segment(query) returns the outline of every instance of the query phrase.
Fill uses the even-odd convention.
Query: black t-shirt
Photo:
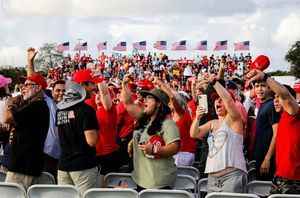
[[[43,168],[43,159],[44,153],[43,151],[45,138],[46,138],[49,126],[49,109],[45,101],[37,101],[32,103],[26,107],[16,112],[13,112],[13,116],[15,121],[15,132],[13,136],[13,140],[11,146],[11,151],[8,162],[8,170],[14,172],[35,176],[39,176]]]
[[[258,164],[259,165],[262,163],[270,145],[272,138],[273,134],[273,130],[272,125],[279,122],[280,114],[276,112],[274,107],[273,100],[274,99],[270,99],[268,100],[262,104],[258,112],[256,120],[256,136],[255,140],[254,157]]]
[[[87,144],[84,132],[86,130],[90,130],[94,129],[98,130],[98,125],[95,110],[91,107],[82,102],[78,104],[67,109],[62,110],[58,110],[57,115],[56,125],[58,126],[58,130],[62,152],[59,162],[59,170],[66,171],[77,171],[92,168],[96,166],[96,154],[95,147],[91,147]]]

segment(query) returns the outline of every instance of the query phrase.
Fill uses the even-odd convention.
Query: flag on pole
[[[172,44],[171,50],[186,50],[187,49],[186,46],[186,40],[181,40],[183,41],[176,42]]]
[[[75,45],[74,50],[75,51],[86,51],[87,49],[87,42],[83,42],[85,43],[79,43]]]
[[[207,40],[205,40],[197,42],[195,49],[196,50],[205,50],[203,51],[207,50]]]
[[[140,41],[142,42],[137,42],[133,43],[133,49],[144,51],[146,50],[146,41]]]
[[[245,41],[241,42],[238,42],[234,43],[234,50],[237,51],[249,50],[250,48],[250,41]]]
[[[97,44],[97,47],[98,51],[107,50],[107,42],[101,42]]]
[[[68,51],[69,49],[69,42],[66,42],[62,43],[56,46],[56,50],[60,52]]]
[[[126,45],[127,46],[126,42],[123,41],[118,43],[117,44],[114,48],[113,46],[113,51],[126,51],[127,49]]]
[[[158,50],[166,50],[167,48],[167,41],[156,41],[153,45],[154,48]]]
[[[216,42],[216,44],[214,50],[215,51],[227,50],[227,40],[223,40],[225,41],[220,41]]]

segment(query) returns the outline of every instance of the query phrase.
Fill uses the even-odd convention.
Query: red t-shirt
[[[117,106],[117,115],[118,121],[117,119],[117,124],[119,132],[118,131],[119,135],[120,138],[124,138],[131,134],[133,132],[134,126],[134,118],[130,116],[125,107],[124,103],[120,102]]]
[[[97,110],[97,106],[95,102],[96,95],[94,94],[92,94],[90,98],[85,99],[84,103],[85,101],[85,105],[86,104],[90,106],[96,111]]]
[[[180,133],[180,152],[188,152],[195,153],[196,151],[196,140],[191,138],[190,135],[189,130],[190,132],[190,127],[192,123],[191,117],[188,111],[186,111],[183,115],[176,123]]]
[[[117,113],[116,108],[113,104],[109,111],[106,111],[102,105],[97,109],[96,114],[97,118],[99,127],[98,137],[98,141],[96,147],[96,151],[97,155],[106,155],[111,153],[115,151],[119,148],[118,144],[116,143],[117,137],[117,124],[116,126],[117,118]]]
[[[288,114],[285,110],[281,115],[281,117],[278,125],[276,141],[276,150],[275,154],[276,158],[276,176],[282,177],[286,179],[295,180],[300,180],[300,108],[299,111],[296,115],[292,116]]]

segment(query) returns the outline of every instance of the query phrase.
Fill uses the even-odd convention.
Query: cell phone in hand
[[[203,108],[205,109],[205,113],[208,113],[208,106],[207,95],[205,94],[201,94],[203,95],[199,95],[198,98],[198,105]]]

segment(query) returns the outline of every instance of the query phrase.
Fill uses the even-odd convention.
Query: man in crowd
[[[294,90],[291,87],[282,85],[268,76],[259,70],[255,70],[250,73],[248,77],[252,80],[260,80],[264,79],[269,87],[275,94],[274,103],[276,111],[281,113],[281,117],[279,121],[278,126],[276,140],[276,147],[275,151],[276,161],[276,170],[275,177],[273,181],[274,187],[271,192],[275,194],[300,194],[300,136],[299,132],[300,124],[300,109],[295,98],[296,94]]]
[[[264,79],[260,79],[253,82],[256,95],[261,101],[261,105],[258,112],[256,120],[256,136],[253,156],[256,161],[257,177],[258,180],[271,180],[273,177],[275,169],[275,161],[273,157],[274,156],[276,135],[279,118],[279,114],[275,110],[273,100],[272,92]]]
[[[61,102],[57,104],[58,109],[56,122],[58,129],[60,144],[62,152],[59,160],[58,173],[58,184],[61,185],[67,184],[74,185],[78,188],[82,195],[87,189],[96,187],[97,167],[95,147],[97,143],[98,136],[97,132],[98,126],[96,114],[93,108],[84,103],[86,96],[86,92],[84,88],[78,84],[71,82],[67,82],[66,87],[66,92]]]
[[[46,138],[49,126],[49,109],[45,100],[44,99],[44,94],[42,90],[46,88],[47,84],[44,78],[39,73],[32,73],[27,78],[24,85],[24,94],[11,99],[8,103],[5,121],[13,126],[14,130],[13,137],[11,143],[11,152],[9,158],[8,170],[5,182],[11,182],[21,184],[27,189],[32,183],[35,177],[39,176],[43,170],[44,158],[44,153],[43,151],[45,138]]]

